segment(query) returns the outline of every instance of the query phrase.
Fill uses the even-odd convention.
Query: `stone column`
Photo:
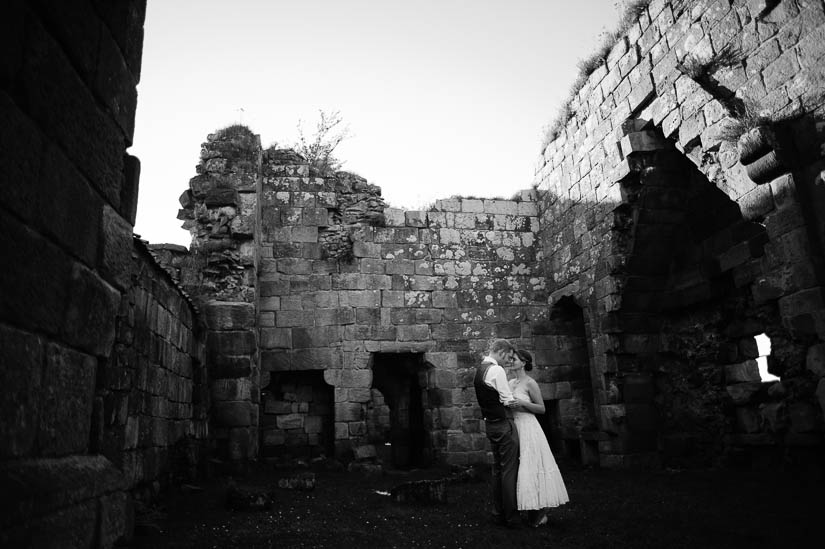
[[[247,460],[258,458],[258,405],[260,389],[255,321],[256,251],[254,237],[261,159],[260,138],[244,126],[234,125],[210,134],[202,145],[201,160],[187,190],[180,198],[182,208],[178,216],[193,235],[191,254],[180,262],[180,282],[205,313],[207,326],[206,341],[206,361],[212,398],[211,433],[220,458],[228,459],[236,470],[243,470]]]
[[[242,470],[246,462],[257,457],[258,448],[259,384],[259,370],[256,364],[255,308],[253,303],[224,302],[212,301],[205,306],[207,324],[206,345],[206,359],[209,375],[212,406],[211,423],[212,435],[218,446],[219,455],[228,458],[234,467]]]

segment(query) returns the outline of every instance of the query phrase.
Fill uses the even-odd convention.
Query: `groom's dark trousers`
[[[519,460],[519,442],[517,430],[513,421],[509,416],[495,420],[485,420],[486,428],[486,434],[491,443],[493,456],[492,483],[494,507],[499,520],[510,525],[516,517],[517,512],[516,489]]]

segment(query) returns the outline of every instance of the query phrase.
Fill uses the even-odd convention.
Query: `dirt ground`
[[[271,491],[274,501],[270,510],[234,511],[226,509],[228,478],[216,478],[187,489],[173,489],[155,506],[138,514],[134,546],[154,549],[196,547],[293,548],[390,547],[465,548],[509,547],[598,548],[653,547],[662,548],[821,547],[822,500],[824,483],[820,480],[784,473],[732,471],[728,470],[632,472],[561,467],[572,502],[551,512],[548,526],[510,530],[489,523],[489,477],[453,482],[447,486],[447,503],[429,505],[396,503],[385,493],[404,481],[443,478],[452,472],[446,470],[388,471],[378,474],[316,471],[316,486],[311,492],[277,488],[277,480],[296,471],[268,469],[231,482],[242,489]]]

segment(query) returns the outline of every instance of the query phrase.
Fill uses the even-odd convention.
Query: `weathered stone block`
[[[131,538],[134,521],[134,508],[131,497],[125,492],[114,492],[101,498],[99,510],[100,515],[97,537],[100,541],[101,546],[106,547],[115,546],[117,542]]]
[[[356,422],[351,422],[348,424],[350,437],[362,437],[367,435],[366,421],[358,421]]]
[[[404,299],[404,292],[399,290],[383,290],[381,294],[381,305],[386,308],[389,307],[395,308],[399,307],[403,307]]]
[[[618,434],[622,432],[625,421],[626,414],[624,405],[614,404],[616,405],[603,405],[599,407],[599,411],[601,418],[600,424],[603,430],[609,433]]]
[[[735,411],[738,430],[745,433],[756,433],[761,431],[763,418],[755,407],[747,406],[738,406]]]
[[[330,325],[326,326],[305,328],[297,327],[292,329],[292,340],[293,346],[297,349],[303,349],[317,347],[326,347],[333,343],[341,341],[343,331],[341,326]]]
[[[366,258],[366,257],[360,260],[360,272],[363,274],[377,274],[382,275],[386,273],[386,263],[380,259]]]
[[[741,363],[726,365],[724,366],[725,378],[728,383],[736,383],[762,381],[761,380],[756,360],[748,360]]]
[[[816,393],[816,397],[819,403],[821,413],[825,416],[825,378],[821,378],[817,385]]]
[[[435,371],[435,382],[437,387],[448,389],[456,388],[456,376],[454,371],[447,370],[443,369],[439,369]]]
[[[405,222],[406,226],[411,227],[426,227],[427,223],[426,212],[422,211],[405,211]]]
[[[372,400],[372,390],[369,388],[361,387],[359,388],[353,388],[347,389],[347,400],[350,402],[367,403]]]
[[[825,377],[825,344],[820,343],[809,347],[806,357],[806,365],[807,369],[820,378]]]
[[[437,290],[437,291],[432,292],[432,303],[433,307],[442,308],[455,308],[458,306],[457,302],[456,293],[451,291],[441,291]]]
[[[252,367],[252,360],[250,356],[231,356],[220,354],[216,355],[206,355],[206,363],[209,373],[210,379],[229,378],[237,378],[251,375]]]
[[[263,351],[259,352],[260,360],[261,371],[287,371],[293,369],[292,353],[287,351]]]
[[[421,341],[430,339],[430,330],[428,325],[424,324],[425,325],[399,325],[397,328],[397,335],[398,341]]]
[[[643,74],[633,85],[627,98],[630,110],[632,111],[636,111],[644,104],[650,101],[655,95],[655,88],[654,88],[652,76],[649,74]]]
[[[95,274],[79,264],[75,264],[71,274],[69,298],[63,329],[67,341],[95,355],[108,357],[112,349],[115,336],[115,319],[120,303],[121,295],[117,290],[109,285]]]
[[[103,209],[103,201],[86,182],[84,178],[57,147],[47,147],[37,148],[41,155],[42,169],[37,177],[40,182],[18,185],[38,194],[35,196],[28,195],[16,196],[20,200],[27,200],[26,204],[15,204],[14,209],[25,217],[29,210],[34,210],[29,216],[35,225],[45,234],[51,235],[67,249],[82,260],[87,266],[94,266],[99,259],[99,254]],[[131,231],[128,231],[128,242],[119,245],[128,247],[127,257],[131,260]],[[12,191],[11,195],[12,201],[19,192]],[[44,201],[42,196],[51,196],[50,200]],[[9,176],[16,176],[13,170]],[[14,134],[16,139],[20,134]]]
[[[291,329],[285,328],[260,328],[260,347],[263,349],[275,349],[277,348],[288,349],[292,348],[292,333]]]
[[[470,451],[474,449],[471,435],[457,432],[450,432],[447,436],[447,451],[452,452],[463,452]]]
[[[240,202],[237,190],[229,188],[214,188],[207,191],[203,199],[205,205],[210,208],[217,208],[225,206],[236,206]]]
[[[823,428],[822,416],[814,405],[808,402],[802,401],[791,403],[789,410],[790,427],[792,432],[800,433],[811,432],[821,432]]]
[[[0,325],[0,348],[4,349],[0,356],[0,384],[4,389],[4,396],[0,401],[0,416],[5,419],[0,424],[0,456],[5,457],[19,456],[28,453],[37,437],[40,398],[43,393],[41,388],[44,359],[44,342],[37,336]]]
[[[381,294],[382,290],[357,290],[353,291],[341,292],[339,295],[339,299],[341,306],[348,307],[379,307],[381,303]]]
[[[46,349],[46,363],[42,388],[39,420],[38,441],[41,452],[46,455],[55,455],[84,452],[88,444],[94,393],[97,362],[94,358],[56,344],[50,344]]]
[[[415,263],[413,260],[401,259],[397,259],[397,260],[386,262],[386,275],[413,275],[415,272]]]
[[[229,429],[228,437],[227,452],[229,459],[235,461],[243,461],[255,458],[258,451],[258,442],[257,429],[254,425],[251,427],[234,427]]]
[[[286,414],[277,416],[276,421],[277,427],[284,430],[291,429],[302,429],[304,426],[304,414]]]
[[[250,355],[254,353],[256,349],[256,343],[255,332],[248,330],[241,331],[223,331],[219,332],[211,331],[207,333],[206,342],[206,350],[207,356],[228,355],[234,356],[245,355]]]
[[[406,222],[405,218],[405,214],[404,210],[396,208],[385,208],[384,213],[386,225],[389,227],[397,227],[404,226]]]
[[[804,313],[810,313],[822,310],[825,306],[825,291],[821,286],[800,291],[788,296],[779,299],[780,311],[784,319],[792,318]]]
[[[381,310],[378,308],[358,308],[356,311],[356,322],[359,324],[364,324],[377,325],[380,323],[381,315]]]
[[[204,312],[209,329],[221,331],[230,330],[240,330],[248,328],[252,328],[255,324],[255,308],[253,303],[211,301],[204,306]]]
[[[248,378],[241,378],[237,379],[218,379],[212,380],[210,390],[213,401],[252,400],[252,393],[254,388],[252,380]]]
[[[18,79],[20,91],[27,99],[28,111],[50,137],[56,141],[113,207],[119,207],[123,157],[126,141],[124,135],[113,119],[97,106],[97,102],[72,66],[67,60],[60,46],[33,18],[29,19],[34,23],[27,31],[26,49]],[[54,85],[42,86],[42,74],[49,74],[49,81]]]
[[[425,354],[424,360],[438,369],[450,370],[454,370],[458,368],[458,360],[455,352],[430,352]]]
[[[296,370],[324,370],[330,368],[341,368],[341,355],[337,348],[312,348],[310,349],[299,349],[293,352],[292,357],[292,368]]]
[[[258,405],[254,403],[246,401],[218,401],[212,403],[212,420],[215,425],[226,427],[241,427],[257,425]]]
[[[277,270],[278,272],[290,275],[309,275],[312,271],[312,264],[311,260],[306,259],[285,257],[277,259]]]
[[[338,430],[337,426],[338,422],[344,422],[361,421],[363,418],[363,406],[359,403],[337,402],[335,406],[336,434]],[[348,436],[348,427],[347,429],[347,438]]]
[[[758,397],[762,395],[763,391],[763,383],[760,381],[754,381],[750,382],[738,383],[726,386],[726,390],[735,405],[739,406],[752,403],[758,400]]]
[[[354,257],[359,258],[381,258],[381,245],[379,244],[368,242],[356,241],[353,243],[352,252]]]
[[[351,388],[367,388],[371,386],[373,376],[372,375],[372,371],[367,369],[361,370],[346,370],[342,371],[340,380],[337,386]]]
[[[305,311],[301,310],[285,311],[275,311],[276,319],[276,327],[305,327],[312,326],[314,323],[313,311]]]
[[[782,402],[769,402],[760,406],[760,413],[768,430],[772,432],[780,432],[786,430],[789,420],[787,406]]]

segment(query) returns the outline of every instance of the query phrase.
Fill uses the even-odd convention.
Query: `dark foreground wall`
[[[194,309],[139,242],[132,241],[140,164],[125,152],[132,138],[141,55],[145,2],[141,0],[48,2],[11,0],[3,3],[0,27],[0,255],[4,264],[0,280],[0,545],[5,547],[48,546],[72,547],[109,546],[131,533],[131,489],[150,486],[173,470],[173,449],[188,438],[205,437],[205,398],[198,398],[200,349]]]

